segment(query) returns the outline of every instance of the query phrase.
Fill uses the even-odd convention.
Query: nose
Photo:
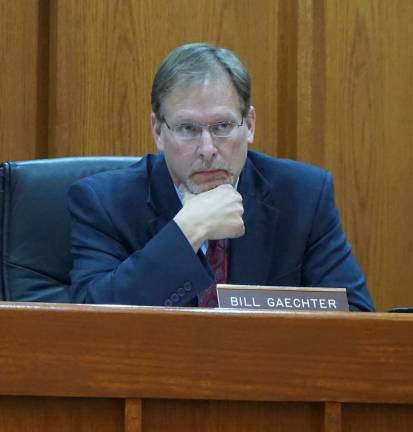
[[[217,149],[215,145],[214,140],[208,128],[204,128],[202,131],[202,134],[199,139],[198,151],[198,155],[202,158],[208,160],[212,159],[216,154],[217,153]]]

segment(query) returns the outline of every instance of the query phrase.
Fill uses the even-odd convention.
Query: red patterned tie
[[[199,296],[199,307],[218,307],[218,302],[216,288],[216,283],[226,283],[228,274],[228,254],[225,240],[210,240],[208,243],[208,248],[206,256],[207,261],[215,275],[215,282]]]

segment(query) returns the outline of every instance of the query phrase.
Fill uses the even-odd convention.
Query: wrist
[[[206,236],[201,224],[197,223],[191,218],[186,217],[186,216],[182,209],[174,218],[175,223],[176,223],[188,241],[191,245],[195,253],[197,253],[202,244],[206,240]]]

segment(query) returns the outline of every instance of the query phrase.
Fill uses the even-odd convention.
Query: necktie
[[[208,248],[206,256],[207,261],[215,275],[215,282],[202,293],[199,297],[199,307],[218,307],[218,302],[216,288],[216,283],[226,283],[228,275],[228,255],[225,240],[210,240],[208,243]]]

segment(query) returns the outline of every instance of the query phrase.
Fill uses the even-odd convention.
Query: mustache
[[[209,161],[197,160],[193,165],[191,171],[191,175],[195,173],[195,172],[207,170],[224,170],[232,174],[229,169],[228,164],[223,161],[221,161],[214,159],[213,161]]]

